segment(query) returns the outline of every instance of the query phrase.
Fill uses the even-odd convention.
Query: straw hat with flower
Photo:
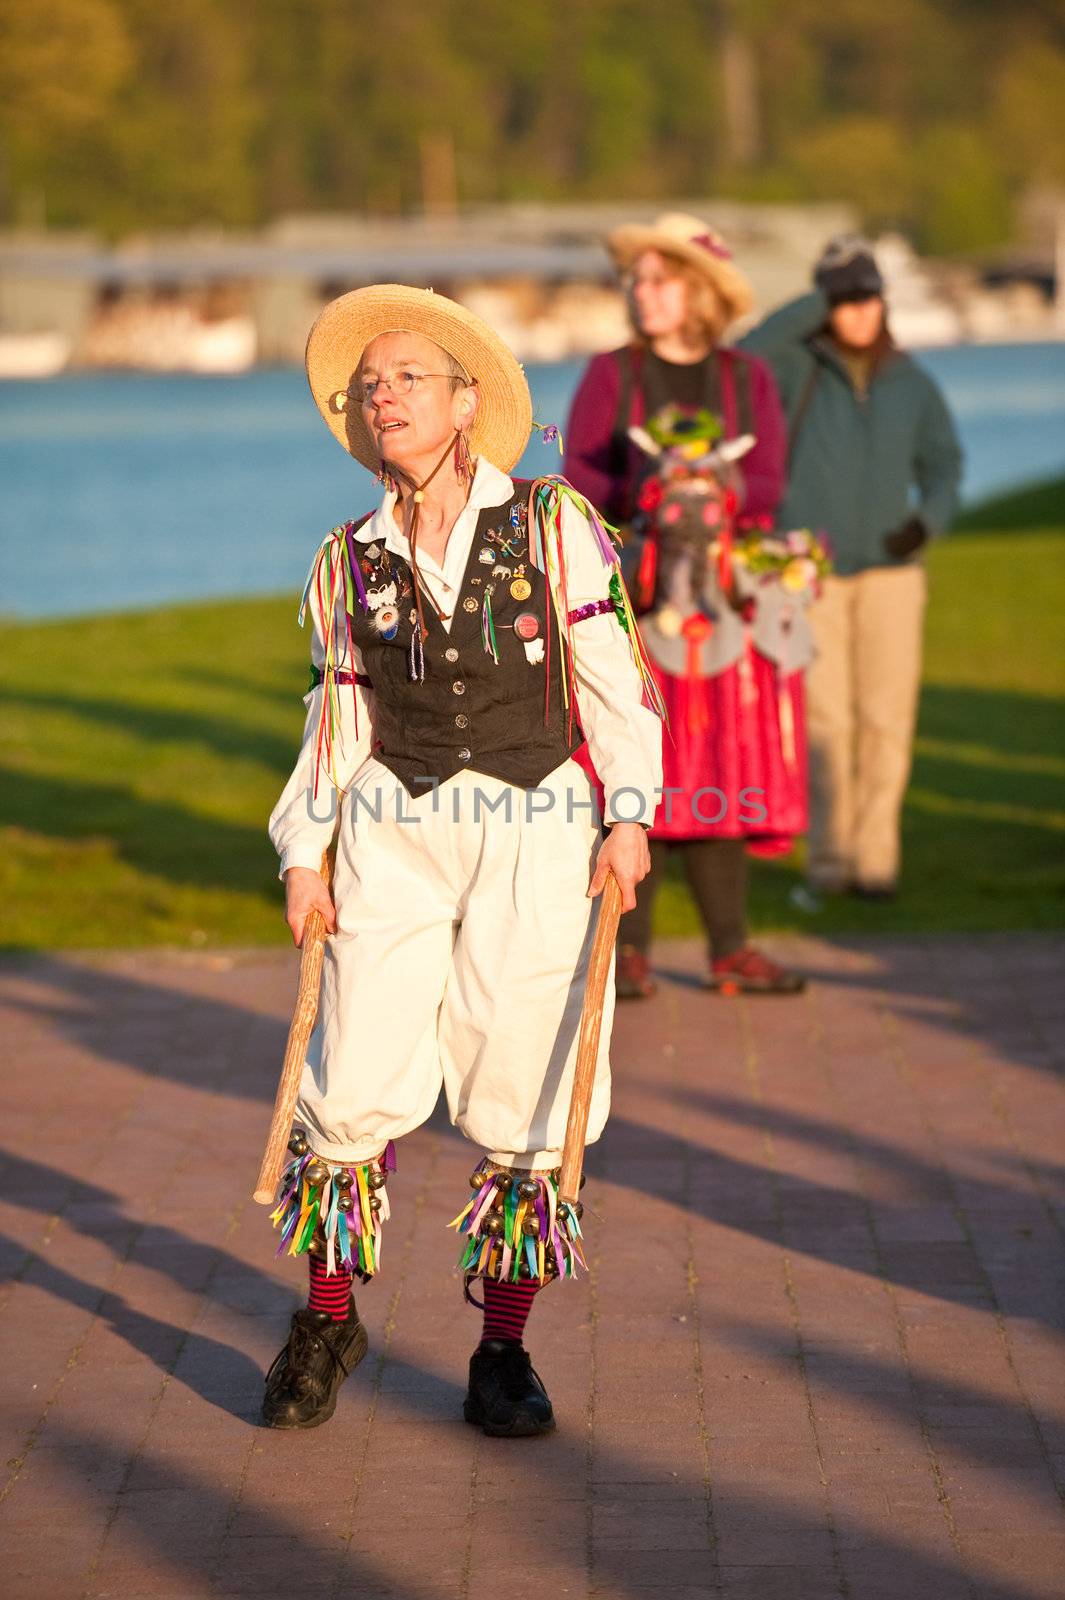
[[[622,226],[607,235],[606,244],[619,270],[625,271],[645,251],[654,250],[695,268],[713,284],[725,307],[726,317],[729,323],[753,310],[754,296],[748,281],[735,265],[731,252],[720,235],[698,218],[682,213],[664,213],[648,225],[634,224]]]
[[[454,358],[479,392],[479,404],[466,439],[472,456],[481,456],[508,473],[523,452],[532,427],[531,399],[524,371],[512,352],[486,323],[458,303],[431,291],[398,284],[381,284],[350,291],[327,304],[312,327],[306,346],[306,370],[313,397],[331,432],[356,460],[373,472],[379,471],[380,459],[359,405],[347,392],[366,346],[380,333],[408,332],[428,337]]]

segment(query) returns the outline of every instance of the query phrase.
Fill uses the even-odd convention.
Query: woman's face
[[[884,318],[884,302],[879,296],[858,301],[842,302],[832,308],[829,319],[831,330],[842,343],[856,349],[868,348],[875,343],[880,334]]]
[[[382,460],[401,468],[419,468],[428,458],[434,466],[458,429],[468,427],[477,405],[476,389],[470,386],[454,389],[448,377],[448,359],[439,346],[424,336],[402,332],[390,332],[378,336],[367,345],[351,385],[353,393],[361,397],[362,414]],[[400,392],[407,380],[404,373],[416,379],[407,393]]]
[[[640,333],[647,338],[661,338],[680,332],[688,321],[689,309],[687,284],[676,263],[656,250],[649,250],[640,254],[633,263],[627,278],[627,289],[634,321]]]

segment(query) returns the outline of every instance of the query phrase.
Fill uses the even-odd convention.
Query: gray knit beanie
[[[855,301],[883,296],[884,282],[876,262],[870,242],[858,234],[838,235],[828,242],[814,270],[814,283],[826,296],[831,305],[847,301]]]

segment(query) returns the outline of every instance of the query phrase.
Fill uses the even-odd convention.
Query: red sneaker
[[[652,997],[657,992],[657,985],[651,974],[649,963],[644,953],[629,945],[620,947],[617,958],[615,982],[617,999],[640,999]]]
[[[778,965],[755,947],[746,946],[726,957],[712,959],[707,985],[724,996],[734,996],[739,993],[752,994],[793,994],[801,992],[806,986],[805,978]]]

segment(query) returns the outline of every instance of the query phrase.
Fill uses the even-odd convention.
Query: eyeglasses
[[[456,374],[415,373],[408,370],[394,372],[390,377],[364,378],[359,380],[347,391],[350,396],[363,404],[371,404],[379,386],[383,385],[392,395],[404,396],[410,394],[418,383],[425,378],[455,378]]]

